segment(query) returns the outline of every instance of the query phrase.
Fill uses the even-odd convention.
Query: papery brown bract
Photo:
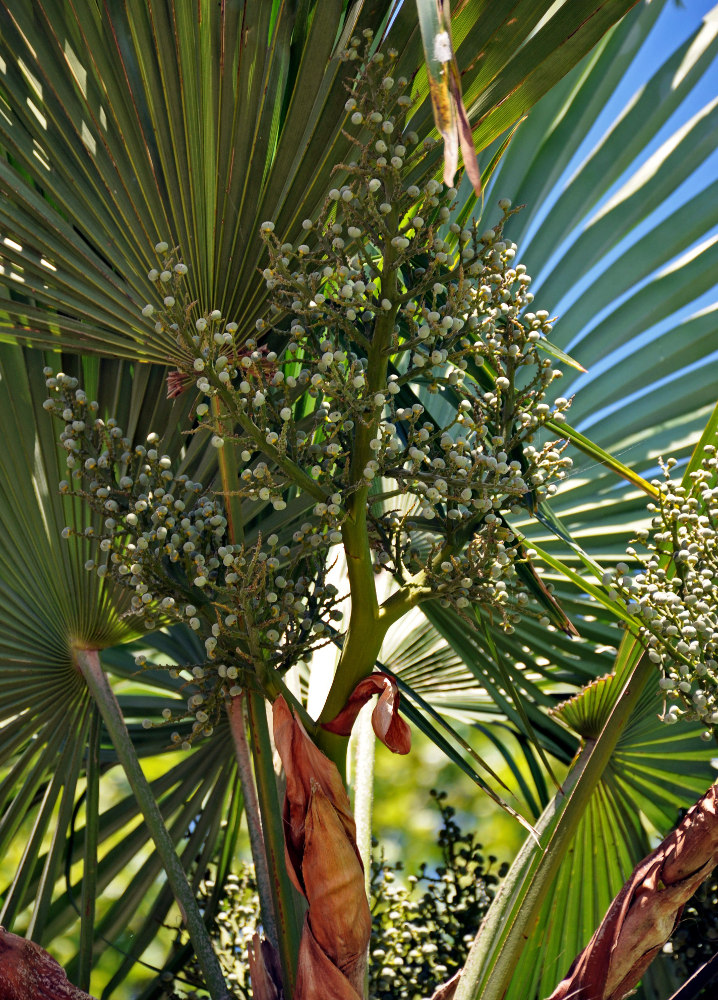
[[[357,855],[355,842],[349,839],[339,817],[319,785],[314,785],[310,800],[305,829],[305,841],[302,872],[309,907],[308,920],[313,936],[321,948],[344,974],[357,992],[361,995],[365,973],[367,948],[371,932],[371,919],[364,886],[363,867]]]
[[[437,989],[430,999],[432,1000],[451,1000],[454,996],[460,980],[461,972],[457,972],[451,979]]]
[[[365,892],[363,870],[356,843],[356,831],[348,797],[337,768],[314,744],[283,698],[279,697],[273,704],[274,740],[286,774],[284,813],[285,841],[288,869],[294,883],[307,899],[308,909],[301,939],[294,1000],[361,1000],[371,925],[371,917]]]
[[[688,812],[677,828],[635,868],[631,877],[616,897],[590,942],[574,962],[565,978],[548,1000],[621,1000],[638,982],[677,924],[684,905],[714,868],[718,859],[718,786],[714,785]]]
[[[273,704],[273,728],[275,745],[284,766],[286,778],[284,809],[285,839],[289,873],[297,889],[304,894],[301,870],[306,820],[313,783],[319,785],[340,817],[343,828],[352,843],[356,843],[356,830],[349,799],[336,766],[320,751],[307,734],[302,725],[293,715],[284,698],[280,696]],[[355,848],[357,859],[359,855]]]
[[[306,917],[300,945],[295,996],[295,1000],[362,1000],[363,994],[357,992],[346,977],[332,962],[316,941]]]
[[[248,961],[252,990],[253,1000],[280,1000],[282,993],[280,988],[275,981],[272,967],[278,965],[278,960],[273,955],[274,961],[267,961],[268,953],[271,954],[272,946],[267,940],[260,941],[259,935],[254,933],[252,943],[248,948]]]
[[[407,754],[411,748],[411,733],[408,725],[398,714],[400,695],[395,680],[385,673],[377,672],[361,680],[350,696],[344,708],[334,719],[321,725],[327,731],[344,736],[349,735],[360,710],[375,693],[380,695],[372,714],[372,726],[377,737],[394,753]]]
[[[64,971],[57,961],[37,944],[0,928],[0,1000],[95,1000],[91,996],[69,982]]]

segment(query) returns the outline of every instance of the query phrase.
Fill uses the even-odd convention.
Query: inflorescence
[[[708,444],[704,450],[700,468],[690,474],[690,486],[683,486],[669,477],[676,460],[670,459],[664,464],[664,479],[652,481],[659,491],[658,500],[648,507],[654,513],[650,529],[637,532],[637,538],[647,553],[641,555],[632,547],[628,549],[629,556],[640,564],[640,572],[632,575],[627,564],[622,563],[604,575],[603,584],[611,587],[610,596],[621,596],[640,624],[639,636],[646,646],[648,656],[662,674],[659,683],[666,699],[663,721],[673,724],[680,719],[699,721],[708,727],[703,735],[709,741],[718,722],[718,499],[716,448]]]
[[[98,556],[86,566],[133,589],[132,608],[148,628],[181,619],[203,636],[208,663],[196,669],[215,678],[210,701],[239,692],[248,675],[261,675],[260,663],[284,670],[327,638],[340,618],[336,589],[326,582],[330,547],[344,541],[347,524],[366,517],[373,568],[391,571],[400,586],[422,577],[425,597],[461,610],[475,603],[493,609],[509,631],[529,602],[515,575],[520,547],[505,517],[550,496],[570,464],[558,442],[537,443],[541,427],[562,422],[570,401],[547,396],[560,374],[543,348],[551,326],[547,311],[531,311],[530,279],[502,230],[514,210],[504,199],[500,222],[489,231],[450,222],[457,192],[421,175],[426,148],[410,129],[411,100],[407,81],[391,77],[392,52],[366,61],[347,100],[347,132],[357,159],[336,169],[345,182],[330,191],[316,218],[303,221],[301,237],[289,243],[278,238],[270,221],[261,227],[269,259],[264,272],[269,306],[253,337],[240,343],[237,323],[227,321],[218,308],[199,315],[185,288],[187,267],[165,241],[155,245],[159,263],[148,273],[160,300],[141,311],[177,343],[171,395],[194,386],[200,395],[195,430],[207,428],[214,448],[235,448],[240,460],[236,497],[281,512],[292,496],[307,498],[306,520],[293,533],[244,543],[229,537],[225,498],[174,472],[172,459],[158,450],[158,435],[135,447],[113,420],[102,421],[73,378],[47,370],[48,408],[65,422],[61,437],[71,478],[60,489],[78,493],[105,517]],[[190,707],[200,732],[211,728],[211,713],[201,693]],[[359,39],[351,39],[348,59],[357,58]]]

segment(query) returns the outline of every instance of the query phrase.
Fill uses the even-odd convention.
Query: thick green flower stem
[[[560,793],[556,795],[537,824],[540,847],[531,839],[527,840],[506,877],[472,946],[453,1000],[502,1000],[518,965],[527,939],[559,869],[571,845],[580,821],[650,676],[655,668],[646,655],[639,657],[598,739],[584,743]],[[628,655],[640,655],[640,649],[635,641],[626,636],[624,643],[635,643]]]
[[[373,671],[389,623],[382,619],[377,597],[368,532],[367,520],[370,485],[364,478],[364,471],[373,454],[370,445],[376,434],[380,416],[378,412],[373,420],[358,426],[351,459],[351,474],[353,481],[365,483],[351,496],[348,506],[348,516],[342,527],[342,539],[346,557],[351,605],[349,624],[333,683],[320,717],[319,722],[330,721],[340,712],[358,682]],[[394,325],[399,302],[393,249],[388,239],[383,251],[381,297],[391,305],[377,317],[368,353],[366,378],[369,391],[376,394],[385,390],[390,349],[394,334]],[[326,740],[322,738],[320,743],[344,773],[346,765],[346,741]],[[397,223],[394,213],[390,213],[386,221],[388,232],[394,231]]]
[[[74,652],[75,661],[100,711],[116,752],[159,854],[171,888],[185,923],[201,970],[212,1000],[231,1000],[231,995],[224,980],[220,966],[193,892],[161,815],[160,810],[142,770],[116,698],[101,666],[97,650],[76,648]]]
[[[285,1000],[291,1000],[294,993],[301,927],[298,896],[286,869],[283,818],[278,796],[277,783],[267,721],[265,700],[260,693],[247,690],[247,706],[251,745],[267,863],[272,903],[278,931],[278,950],[282,968]]]
[[[227,711],[244,801],[251,851],[254,864],[264,931],[268,940],[278,949],[278,934],[273,897],[258,802],[245,726],[244,693],[230,699],[227,705]]]

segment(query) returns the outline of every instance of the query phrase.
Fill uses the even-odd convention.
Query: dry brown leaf
[[[59,963],[37,944],[0,928],[0,1000],[95,1000],[90,995],[71,984]]]
[[[668,835],[662,843],[635,868],[631,877],[614,900],[602,922],[587,946],[574,962],[565,978],[548,1000],[621,1000],[635,985],[673,932],[686,902],[710,873],[718,861],[718,786],[714,785],[689,811],[677,828]]]

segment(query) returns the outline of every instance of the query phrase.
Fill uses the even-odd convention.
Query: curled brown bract
[[[273,713],[275,743],[286,773],[286,790],[284,808],[285,840],[288,870],[295,885],[306,897],[308,905],[300,946],[295,1000],[361,1000],[371,919],[364,888],[363,870],[356,844],[356,832],[348,797],[337,768],[314,744],[281,696],[274,702]]]
[[[635,868],[631,877],[615,898],[601,924],[587,946],[574,962],[565,978],[548,1000],[621,1000],[636,984],[674,930],[686,902],[710,873],[718,860],[718,786],[714,785],[688,812],[677,828]]]
[[[360,709],[375,694],[380,694],[372,715],[372,726],[377,737],[394,753],[405,754],[409,753],[411,746],[411,733],[408,725],[398,713],[400,696],[397,685],[393,678],[383,672],[376,672],[360,681],[352,693],[344,708],[332,721],[322,724],[323,728],[330,732],[345,736],[349,735]]]

